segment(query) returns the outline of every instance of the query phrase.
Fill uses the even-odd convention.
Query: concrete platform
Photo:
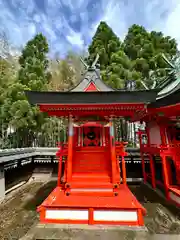
[[[116,240],[154,240],[180,240],[180,235],[160,234],[154,234],[150,235],[145,227],[132,227],[118,226],[91,225],[76,225],[60,224],[62,225],[56,224],[37,224],[23,237],[19,240],[77,240],[85,240],[83,239],[90,240],[107,240],[111,239]]]
[[[148,233],[146,228],[144,227],[129,227],[119,226],[121,227],[113,226],[107,226],[105,227],[101,225],[93,225],[93,226],[83,224],[83,225],[56,224],[38,224],[32,228],[27,234],[27,235],[20,239],[21,240],[37,240],[41,239],[46,240],[46,239],[57,240],[71,240],[69,239],[78,240],[95,240],[100,239],[107,240],[111,239],[116,240],[122,239],[129,240],[134,239],[143,240],[147,239]]]

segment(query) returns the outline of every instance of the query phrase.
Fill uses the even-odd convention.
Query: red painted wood
[[[93,218],[94,209],[119,210],[129,211],[130,210],[137,211],[138,215],[138,221],[132,223],[132,225],[142,225],[142,214],[145,215],[145,210],[126,186],[126,170],[124,158],[126,154],[123,146],[120,147],[120,143],[116,144],[113,132],[113,126],[111,121],[109,126],[104,127],[100,122],[87,122],[79,126],[74,124],[73,133],[72,132],[72,125],[70,121],[69,128],[68,146],[66,146],[67,158],[65,162],[65,168],[62,185],[60,182],[60,172],[58,175],[58,185],[43,203],[39,209],[41,218],[41,222],[68,223],[85,223],[94,224],[96,223]],[[41,111],[48,112],[49,115],[60,116],[69,116],[71,114],[70,120],[74,116],[78,122],[81,117],[87,117],[92,115],[96,115],[100,116],[101,120],[105,120],[105,116],[116,115],[133,117],[139,111],[146,111],[143,103],[137,104],[131,103],[129,104],[90,104],[54,105],[48,104],[40,106]],[[87,209],[89,213],[89,217],[88,220],[46,220],[40,208],[51,209]],[[110,221],[106,221],[106,220],[98,223],[109,224],[129,225],[131,222],[122,221],[118,222]],[[120,173],[119,162],[117,156],[122,156],[122,168],[123,184],[120,184]],[[96,136],[93,138],[89,137],[89,131],[94,131]],[[59,150],[59,157],[62,157],[65,152]],[[92,85],[86,90],[88,91],[94,90]],[[59,172],[61,171],[61,167],[59,164]]]
[[[94,91],[99,91],[96,86],[92,81],[88,86],[88,87],[84,89],[85,92]]]
[[[41,207],[44,207],[54,209],[60,209],[64,208],[69,209],[69,208],[73,209],[78,208],[76,209],[95,208],[107,210],[110,209],[125,209],[129,210],[138,209],[142,209],[143,215],[147,212],[137,200],[135,196],[134,196],[126,185],[121,185],[119,189],[118,190],[118,196],[114,197],[114,196],[108,198],[104,197],[86,196],[68,196],[64,195],[64,192],[60,190],[62,189],[60,187],[56,187],[44,201],[41,205]],[[54,199],[54,201],[51,200]]]
[[[91,226],[94,222],[94,218],[93,220],[94,217],[93,215],[94,213],[94,209],[93,208],[89,208],[89,223]]]
[[[142,211],[143,210],[139,209],[137,210],[138,214],[138,224],[139,226],[143,226],[144,225],[144,221]]]
[[[61,104],[43,104],[39,105],[41,111],[43,112],[47,112],[49,116],[69,116],[70,113],[74,116],[88,116],[97,115],[100,117],[108,116],[112,115],[119,116],[127,116],[133,118],[140,113],[146,112],[145,104],[141,103],[130,103],[126,104],[126,103],[106,104],[100,104],[96,103],[98,104],[65,104],[67,105]]]
[[[169,186],[169,182],[167,169],[166,156],[164,152],[163,152],[160,154],[162,158],[162,167],[164,182],[166,197],[168,200],[169,198],[169,192],[168,190]]]
[[[142,134],[145,132],[140,131],[138,132],[137,132],[139,139],[140,148],[140,152],[142,164],[142,169],[144,182],[145,184],[147,180],[146,177],[147,179],[145,167],[144,152],[143,148],[144,148],[143,144],[142,143]]]
[[[156,186],[155,175],[155,170],[154,166],[153,157],[150,153],[149,155],[150,163],[151,177],[152,175],[151,182],[152,186],[155,190]]]

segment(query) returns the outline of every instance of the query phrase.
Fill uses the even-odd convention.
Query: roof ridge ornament
[[[91,68],[92,68],[96,69],[97,63],[99,59],[99,54],[97,54],[95,59],[93,63],[92,64]]]
[[[91,70],[89,69],[93,70],[91,69],[96,70],[97,68],[97,63],[99,59],[99,54],[97,54],[96,57],[91,66],[89,65],[80,57],[80,60],[83,64],[86,69],[87,70]]]

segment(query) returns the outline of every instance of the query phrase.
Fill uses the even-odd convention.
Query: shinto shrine
[[[159,186],[164,190],[168,200],[180,205],[180,160],[179,152],[180,130],[177,116],[180,116],[180,107],[178,93],[180,97],[180,84],[176,84],[176,88],[169,84],[161,89],[138,91],[115,90],[106,85],[101,79],[99,71],[95,66],[97,61],[97,58],[92,66],[87,68],[85,75],[80,83],[74,88],[67,92],[41,92],[27,91],[26,94],[31,104],[37,104],[42,112],[47,112],[49,116],[67,117],[69,121],[68,130],[68,142],[59,145],[59,150],[57,153],[59,160],[58,177],[57,186],[53,191],[38,208],[40,215],[40,221],[43,223],[65,223],[129,225],[144,226],[143,217],[146,213],[146,211],[129,189],[126,180],[126,164],[124,158],[127,154],[126,150],[127,142],[123,142],[116,141],[116,119],[122,117],[132,122],[141,121],[146,122],[146,128],[138,131],[140,146],[144,183],[149,182],[154,189]],[[149,158],[149,162],[145,164],[144,157],[145,153]],[[160,172],[156,165],[156,160],[161,165]],[[65,158],[65,166],[62,170],[62,159]],[[176,181],[172,182],[175,174]],[[174,171],[171,166],[173,162]],[[144,143],[143,136],[146,136]],[[155,159],[159,156],[160,160]],[[155,175],[160,174],[159,178]]]

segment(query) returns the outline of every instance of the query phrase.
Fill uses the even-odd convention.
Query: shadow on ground
[[[41,187],[32,198],[28,201],[26,203],[24,206],[24,209],[32,211],[36,211],[37,207],[44,201],[53,190],[56,186],[57,185],[57,181],[53,181],[49,182]]]

